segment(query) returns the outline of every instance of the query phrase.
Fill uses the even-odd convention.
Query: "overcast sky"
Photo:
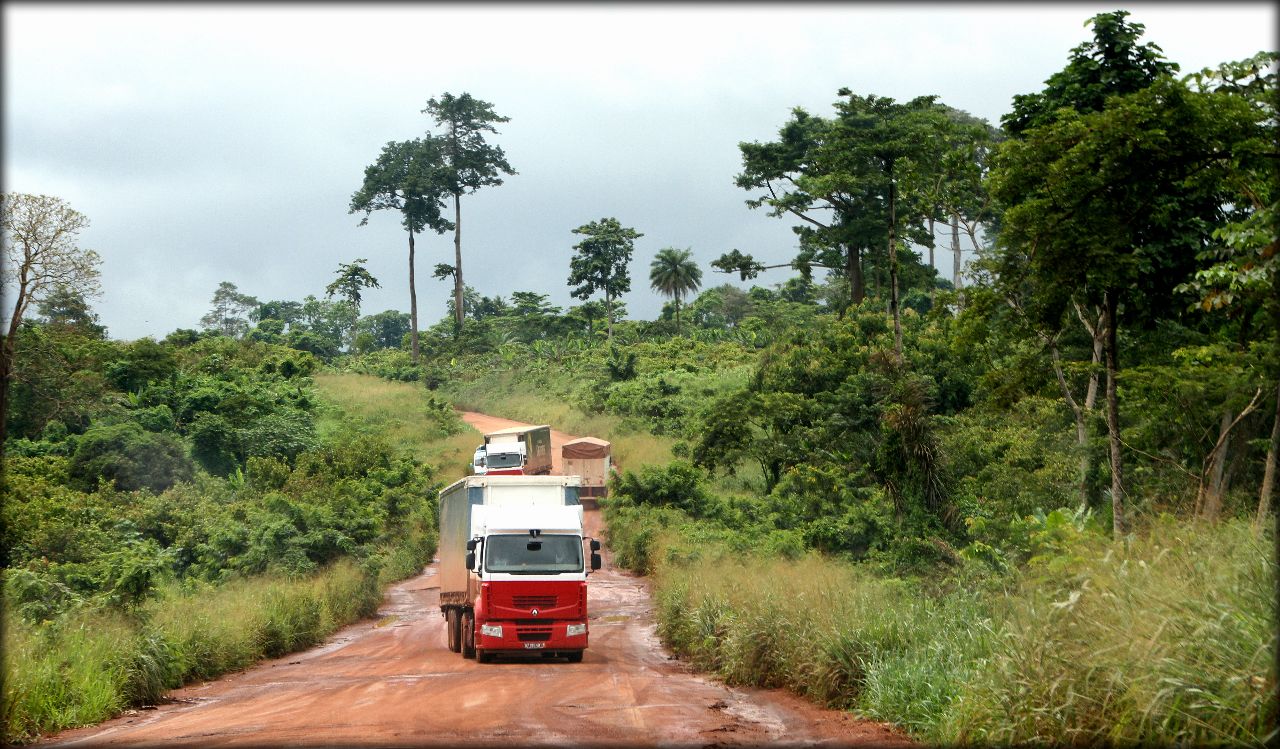
[[[632,292],[623,298],[632,318],[655,318],[662,302],[648,287],[648,264],[661,247],[691,248],[703,271],[703,288],[733,280],[710,269],[709,261],[734,247],[769,262],[787,262],[796,250],[790,222],[745,207],[746,192],[734,186],[742,141],[772,140],[794,106],[829,116],[839,88],[904,100],[927,94],[997,124],[1015,94],[1034,92],[1065,63],[1071,48],[1091,38],[1086,18],[1124,7],[1183,73],[1276,48],[1274,3],[784,4],[502,4],[279,5],[47,4],[3,3],[3,190],[59,196],[92,221],[80,244],[101,253],[103,295],[93,303],[112,338],[131,339],[197,326],[221,280],[263,300],[322,297],[339,264],[363,257],[383,288],[366,293],[363,311],[408,310],[407,240],[395,213],[375,213],[366,227],[348,212],[349,200],[386,141],[416,138],[434,125],[421,111],[432,95],[471,93],[511,119],[490,140],[503,148],[518,174],[462,200],[464,280],[486,296],[536,290],[561,307],[578,304],[565,287],[576,227],[609,215],[641,232],[632,265]],[[435,263],[452,262],[452,235],[427,234],[417,239],[419,310],[424,327],[443,316],[452,285],[430,278]],[[784,281],[790,271],[777,269],[755,281],[766,286]]]

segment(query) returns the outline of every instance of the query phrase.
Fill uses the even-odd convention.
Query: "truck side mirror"
[[[590,542],[590,547],[593,552],[601,550],[601,545],[599,541],[592,538]]]
[[[601,567],[601,556],[597,553],[593,552],[590,556],[591,570],[599,570]]]
[[[477,543],[477,539],[471,539],[467,541],[466,548],[469,551],[474,551],[476,547]]]
[[[469,570],[473,570],[475,566],[476,560],[476,555],[474,551],[469,551],[465,558],[466,568]]]

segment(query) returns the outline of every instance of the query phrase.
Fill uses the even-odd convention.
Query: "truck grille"
[[[512,598],[513,605],[517,608],[550,608],[556,606],[556,596],[552,595],[517,595]]]
[[[518,639],[523,642],[542,641],[548,641],[552,635],[552,627],[519,627],[517,630]]]

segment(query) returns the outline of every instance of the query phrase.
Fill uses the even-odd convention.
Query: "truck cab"
[[[486,445],[484,458],[485,464],[485,475],[522,475],[527,461],[524,443],[514,442],[506,442]]]
[[[470,574],[477,578],[479,594],[475,600],[470,631],[462,631],[462,652],[473,651],[480,662],[487,662],[502,654],[537,654],[547,657],[564,656],[571,662],[580,662],[588,641],[587,606],[587,571],[600,568],[599,541],[590,540],[591,555],[585,554],[581,505],[558,507],[472,507],[472,532],[465,561]]]

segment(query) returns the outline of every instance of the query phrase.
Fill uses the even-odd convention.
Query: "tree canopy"
[[[605,314],[609,338],[612,339],[614,316],[614,299],[630,290],[630,276],[628,268],[634,249],[634,241],[644,235],[628,227],[623,227],[616,218],[608,217],[575,228],[571,232],[586,237],[574,246],[575,253],[570,262],[570,274],[567,282],[572,286],[571,295],[584,300],[601,291],[605,296]]]
[[[670,247],[659,250],[650,266],[650,276],[651,288],[672,299],[675,305],[677,332],[680,328],[680,304],[683,297],[697,290],[701,284],[701,270],[691,258],[692,253],[691,249],[680,250]]]
[[[453,197],[455,259],[453,267],[455,319],[458,325],[462,325],[465,307],[463,300],[464,283],[461,247],[461,195],[474,193],[481,188],[503,184],[502,175],[516,175],[502,148],[487,142],[485,133],[498,133],[495,124],[508,122],[509,118],[497,114],[490,103],[476,98],[465,92],[457,96],[445,91],[439,98],[430,98],[421,113],[431,116],[436,125],[443,128],[440,177],[444,190]]]

